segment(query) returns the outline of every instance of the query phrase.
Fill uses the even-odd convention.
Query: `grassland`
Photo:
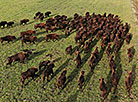
[[[138,79],[137,74],[138,76],[137,64],[138,46],[137,48],[138,42],[138,35],[135,20],[135,16],[131,7],[131,0],[0,0],[0,21],[4,20],[8,21],[15,20],[15,25],[11,28],[0,29],[0,36],[10,35],[10,34],[14,35],[19,39],[14,42],[9,44],[4,44],[4,46],[0,45],[0,102],[18,102],[22,101],[27,102],[84,102],[100,102],[101,100],[100,96],[99,83],[99,78],[101,77],[105,78],[105,82],[110,86],[111,81],[110,78],[111,75],[109,65],[109,60],[105,52],[101,52],[101,59],[95,68],[94,73],[90,72],[90,69],[88,65],[88,60],[90,56],[90,53],[85,54],[82,52],[83,67],[77,69],[74,61],[75,55],[71,56],[65,54],[65,48],[71,44],[72,44],[74,49],[75,49],[77,45],[74,40],[75,33],[71,34],[69,37],[65,37],[63,31],[57,31],[62,37],[58,41],[54,42],[50,41],[51,42],[45,42],[45,30],[37,30],[38,43],[32,45],[28,44],[21,48],[21,41],[19,40],[20,32],[25,31],[30,29],[34,29],[33,25],[41,21],[34,21],[33,18],[34,14],[38,11],[45,12],[49,10],[52,11],[52,16],[59,14],[64,14],[68,16],[68,17],[72,17],[74,13],[78,13],[84,15],[88,10],[91,14],[92,12],[99,13],[103,14],[104,12],[118,14],[125,24],[127,21],[131,26],[130,32],[133,34],[133,38],[128,46],[124,41],[123,46],[115,58],[115,61],[117,65],[117,70],[119,82],[117,90],[115,94],[109,92],[108,98],[109,99],[105,101],[111,100],[113,102],[138,102]],[[39,81],[39,77],[34,81],[27,80],[28,84],[24,89],[21,86],[20,80],[20,76],[21,72],[25,71],[29,68],[33,66],[38,66],[39,62],[48,59],[52,60],[57,59],[59,60],[55,63],[56,67],[54,69],[55,75],[53,79],[49,83],[45,82],[44,85],[45,90],[42,88],[43,84]],[[17,62],[10,67],[6,68],[5,65],[5,61],[7,57],[21,51],[21,50],[27,48],[32,49],[36,49],[32,55],[29,60],[25,60],[25,64]],[[129,98],[127,93],[125,89],[125,79],[127,75],[128,70],[136,72],[134,79],[134,83],[132,89],[132,96],[131,94],[132,99]],[[60,75],[63,68],[68,68],[66,86],[63,90],[59,90],[55,89],[56,78]],[[85,76],[86,82],[84,86],[83,92],[79,91],[77,84],[79,73],[81,70],[85,70]],[[128,63],[127,48],[131,47],[134,46],[135,50],[135,55],[132,62]],[[19,25],[19,21],[24,18],[30,19],[30,23],[23,26]],[[47,58],[46,59],[45,55],[50,53],[54,54],[53,59]],[[99,52],[100,50],[100,41],[95,43],[93,48],[91,50],[93,51],[95,48],[95,46],[99,46]],[[47,20],[45,18],[44,22]]]

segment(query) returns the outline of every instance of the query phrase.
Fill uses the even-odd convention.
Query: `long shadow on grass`
[[[73,95],[71,94],[68,98],[66,102],[77,102],[77,97],[79,93],[79,90],[77,90]]]
[[[92,44],[89,49],[90,49],[88,53],[86,53],[84,57],[82,59],[82,63],[81,67],[83,67],[83,66],[87,61],[91,55],[92,48],[97,44],[98,40],[94,39],[94,42],[93,40]]]
[[[118,52],[115,57],[116,68],[117,78],[117,86],[119,82],[123,72],[122,67],[121,63],[120,65],[121,60],[120,55],[122,53]],[[107,77],[108,80],[107,81],[108,92],[107,96],[109,93],[110,91],[111,93],[112,86],[111,73],[111,71],[110,71]],[[110,100],[116,100],[116,102],[118,102],[119,97],[118,99],[119,96],[117,96],[118,92],[117,88],[116,91],[115,89],[113,94],[115,95],[112,95]]]
[[[133,45],[130,49],[132,50],[133,55],[135,55],[135,49]],[[133,56],[132,59],[130,61],[134,60],[133,59]]]
[[[93,72],[95,68],[96,66],[102,58],[105,50],[106,48],[102,49],[101,49],[99,53],[98,58],[96,62],[93,67],[93,70],[92,71],[88,71],[90,72],[86,75],[86,80],[84,85],[84,89],[86,87],[89,82],[91,78],[94,73],[95,72]]]
[[[35,52],[30,56],[28,60],[34,59],[36,57],[44,53],[45,51],[46,53],[46,49],[43,49],[43,50]]]
[[[39,33],[35,34],[36,36],[44,34],[46,34],[46,31],[41,31],[43,32],[37,32]]]
[[[83,65],[84,65],[91,55],[92,48],[97,44],[98,40],[95,39],[92,43],[91,47],[90,48],[89,53],[86,54],[82,59],[82,64],[81,68],[74,68],[74,69],[71,73],[67,78],[67,82],[65,83],[64,88],[68,85],[68,83],[72,81],[81,69]]]
[[[45,40],[45,37],[39,37],[38,39],[37,37],[37,42],[39,42],[39,43]]]
[[[132,67],[132,85],[133,85],[136,78],[136,65],[135,63]]]
[[[68,59],[60,66],[59,67],[56,71],[55,71],[53,76],[55,76],[65,68],[66,68],[68,64],[71,59],[70,57],[69,59]]]

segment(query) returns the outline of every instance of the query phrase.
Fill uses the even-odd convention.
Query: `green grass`
[[[32,102],[77,102],[100,102],[101,100],[99,86],[99,78],[103,77],[106,83],[111,83],[110,76],[109,59],[104,51],[103,56],[95,68],[94,73],[90,73],[90,68],[87,60],[81,69],[77,69],[74,61],[75,55],[71,56],[65,54],[65,48],[71,44],[73,48],[76,47],[75,41],[74,39],[75,33],[71,34],[69,37],[65,38],[64,33],[65,32],[59,31],[56,32],[63,36],[63,38],[55,42],[47,42],[44,40],[45,36],[45,30],[37,30],[37,36],[40,41],[33,45],[28,44],[21,48],[21,41],[19,40],[15,41],[14,43],[6,44],[3,47],[0,43],[0,102],[6,102],[11,101],[13,102],[17,100],[19,101]],[[92,14],[94,11],[97,15],[99,13],[103,14],[104,12],[118,14],[125,24],[127,21],[131,26],[130,32],[133,34],[133,38],[128,46],[125,41],[120,51],[115,58],[116,64],[118,65],[117,68],[118,78],[120,78],[116,94],[117,98],[112,92],[109,93],[108,100],[112,100],[112,102],[138,102],[138,91],[137,64],[138,46],[137,48],[138,42],[138,35],[135,21],[135,17],[132,9],[130,0],[11,0],[0,0],[0,21],[4,20],[8,21],[15,20],[15,26],[11,28],[0,29],[0,37],[11,34],[16,36],[18,39],[21,31],[25,31],[30,29],[34,29],[34,25],[41,21],[34,21],[33,18],[34,14],[38,11],[45,12],[49,10],[52,11],[52,15],[63,14],[67,15],[68,17],[72,17],[74,13],[78,13],[84,15],[88,10]],[[49,53],[54,54],[53,59],[49,60],[53,60],[59,58],[58,62],[55,63],[56,67],[53,69],[56,74],[52,80],[47,84],[45,81],[45,90],[41,87],[43,86],[42,82],[39,82],[39,77],[34,81],[29,82],[29,83],[25,88],[21,88],[20,78],[20,74],[25,71],[29,68],[33,66],[37,66],[41,61],[50,59],[44,56]],[[7,57],[21,51],[21,50],[27,48],[31,49],[35,48],[36,50],[32,56],[31,55],[31,60],[25,60],[25,64],[17,62],[12,66],[7,68],[5,66],[6,63],[4,63]],[[129,98],[127,93],[125,89],[125,79],[127,75],[127,71],[134,70],[133,66],[136,66],[136,77],[131,91],[133,100]],[[62,90],[55,89],[56,84],[56,80],[64,68],[68,69],[67,74],[67,86]],[[81,70],[85,70],[85,75],[86,83],[83,92],[80,92],[77,85],[79,74]],[[136,51],[136,52],[132,62],[128,63],[127,48],[132,47],[133,45]],[[19,25],[19,21],[24,18],[28,18],[32,23],[25,25]],[[89,58],[89,54],[85,54],[82,52],[81,56],[83,60]],[[92,48],[92,52],[95,48],[95,46],[99,46],[99,52],[100,50],[100,41]],[[47,20],[45,18],[44,22]],[[30,81],[28,79],[26,82]],[[38,52],[36,55],[35,53]],[[59,54],[55,53],[58,52]]]

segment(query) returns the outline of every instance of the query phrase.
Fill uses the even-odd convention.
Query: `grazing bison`
[[[20,25],[25,24],[30,21],[28,20],[30,19],[22,19],[24,20],[20,20]]]
[[[12,21],[7,23],[7,27],[9,27],[13,25],[15,23]]]
[[[50,34],[46,35],[46,41],[48,41],[50,39],[53,41],[57,40],[59,38],[59,34],[53,33],[55,34]]]
[[[117,75],[115,71],[116,70],[112,70],[112,74],[111,76],[112,82],[113,87],[114,85],[114,92],[117,88]]]
[[[42,12],[37,12],[34,17],[35,20],[41,13]]]
[[[100,79],[100,84],[101,96],[103,98],[102,101],[104,102],[104,101],[107,96],[107,87],[104,81],[104,78],[100,78],[99,81]]]
[[[70,35],[70,31],[68,26],[65,30],[65,35],[68,36]]]
[[[44,71],[43,74],[43,83],[45,81],[45,77],[47,77],[47,81],[49,81],[49,75],[53,74],[52,75],[52,78],[54,73],[53,72],[53,68],[55,67],[54,62],[51,62]]]
[[[71,45],[65,49],[66,54],[68,54],[72,55],[72,45]]]
[[[11,65],[13,61],[14,62],[20,60],[21,63],[24,63],[25,58],[29,57],[30,53],[31,54],[33,53],[29,50],[24,50],[24,51],[11,56],[7,58],[8,63],[7,64],[7,65]]]
[[[106,51],[107,55],[110,56],[111,52],[111,43],[108,43],[108,45]]]
[[[126,40],[126,43],[129,44],[131,39],[132,39],[132,34],[128,33],[125,40]]]
[[[45,13],[45,17],[49,17],[49,16],[51,13],[52,12],[48,11]]]
[[[7,41],[9,43],[11,41],[15,40],[16,38],[16,37],[12,35],[8,35],[0,38],[1,43],[4,43],[2,42]]]
[[[128,71],[128,75],[125,81],[126,89],[130,97],[130,91],[132,87],[132,72]]]
[[[59,89],[60,87],[63,88],[63,86],[66,81],[66,75],[67,71],[68,70],[64,69],[61,74],[58,78],[56,84]]]
[[[40,62],[39,65],[39,72],[43,66],[44,68],[45,66],[45,69],[50,62],[49,60],[46,61]]]
[[[21,79],[22,85],[24,88],[24,84],[25,80],[31,77],[33,80],[36,75],[35,73],[38,71],[37,67],[33,67],[31,68],[30,68],[26,71],[22,73],[21,74]]]
[[[36,34],[36,31],[34,30],[28,30],[24,32],[19,33],[21,34],[20,35],[21,38],[25,36],[26,35],[31,36],[32,34]]]
[[[8,21],[1,21],[0,23],[0,27],[4,27],[3,28],[6,26],[7,22]]]
[[[84,71],[81,71],[80,74],[79,81],[78,79],[79,84],[78,84],[80,89],[82,89],[83,83],[84,85],[84,79],[85,81],[84,76]]]
[[[22,47],[24,43],[28,42],[32,43],[33,41],[34,45],[36,40],[37,40],[37,37],[35,36],[31,36],[27,37],[22,37],[21,39],[22,43]]]
[[[35,29],[40,28],[41,31],[43,27],[44,29],[46,25],[44,24],[46,23],[38,23],[40,24],[35,24],[34,27]]]
[[[128,50],[127,55],[128,53],[129,62],[131,62],[134,55],[134,54],[131,48],[126,49]]]

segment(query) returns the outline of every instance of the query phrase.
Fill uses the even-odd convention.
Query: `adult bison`
[[[9,43],[11,41],[15,40],[16,38],[16,37],[12,35],[8,35],[0,38],[1,43],[4,43],[2,42],[7,41]]]
[[[58,40],[56,39],[59,39],[59,34],[53,33],[55,34],[50,34],[46,35],[46,40],[47,42],[50,38],[52,41]]]
[[[8,63],[7,64],[7,65],[11,65],[13,61],[14,62],[20,60],[21,63],[24,63],[25,58],[29,57],[30,54],[32,54],[32,51],[28,50],[23,50],[22,52],[18,53],[7,58]]]

